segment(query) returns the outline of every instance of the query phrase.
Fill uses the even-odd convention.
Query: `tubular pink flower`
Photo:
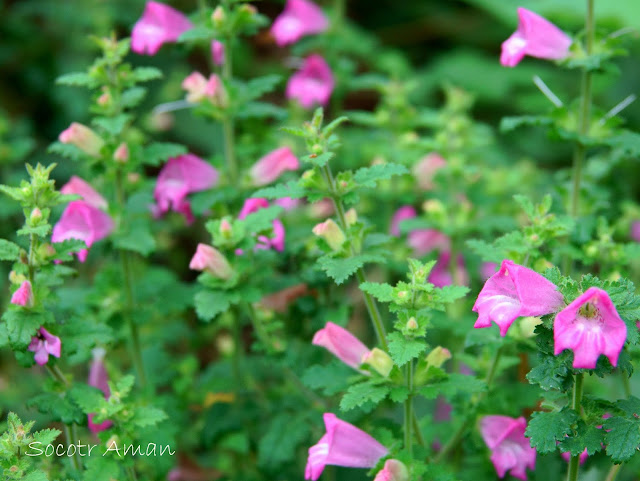
[[[448,251],[443,251],[440,255],[435,266],[433,268],[428,277],[428,281],[437,287],[444,287],[454,284],[454,279],[450,269],[451,259],[451,253]],[[464,263],[464,257],[460,253],[456,259],[456,263],[454,267],[460,285],[467,286],[469,283],[469,276]]]
[[[238,216],[238,220],[243,220],[249,215],[263,208],[269,207],[269,203],[266,199],[262,198],[248,198],[244,203]]]
[[[174,158],[170,158],[159,173],[154,191],[154,197],[157,204],[153,209],[156,216],[161,216],[171,209],[184,215],[188,223],[193,222],[194,218],[191,210],[190,203],[186,200],[186,196],[191,193],[206,190],[216,185],[218,178],[218,173],[216,169],[200,158],[192,154],[185,154]]]
[[[167,5],[154,1],[150,1],[146,3],[143,15],[136,23],[133,28],[132,35],[131,47],[133,51],[139,54],[155,55],[164,43],[169,43],[176,42],[182,33],[193,28],[193,24],[189,21],[185,15]]]
[[[390,459],[385,462],[383,469],[376,474],[374,481],[409,481],[409,474],[407,469],[405,465],[401,462],[394,459]]]
[[[445,159],[437,153],[433,152],[424,157],[413,167],[412,172],[421,190],[432,190],[435,186],[433,180],[438,170],[442,169],[447,163]]]
[[[358,369],[362,362],[364,356],[368,354],[370,350],[358,339],[347,330],[331,322],[327,322],[324,328],[316,332],[312,340],[312,344],[324,347],[328,350],[344,363],[353,368]]]
[[[81,196],[83,201],[92,206],[102,210],[106,210],[108,206],[106,199],[102,196],[88,183],[81,178],[74,175],[70,179],[60,190],[61,193],[68,195],[73,194]]]
[[[562,59],[568,56],[570,46],[572,42],[571,38],[549,21],[537,14],[524,8],[520,7],[518,11],[519,22],[517,30],[507,40],[502,43],[502,50],[500,61],[503,66],[513,67],[517,65],[525,55],[545,59]]]
[[[15,305],[19,305],[23,307],[32,307],[34,303],[34,299],[31,282],[25,280],[20,286],[13,294],[10,302]]]
[[[419,229],[410,232],[408,236],[408,243],[410,247],[412,247],[415,256],[420,257],[434,250],[445,251],[450,250],[450,240],[447,235],[435,229]]]
[[[490,458],[500,478],[504,477],[508,470],[512,476],[523,480],[527,480],[526,468],[535,469],[536,450],[530,446],[529,440],[525,437],[526,421],[522,416],[516,419],[504,416],[486,416],[481,419],[480,426],[482,437],[492,453]]]
[[[472,309],[480,315],[474,325],[475,328],[491,327],[491,320],[499,326],[501,336],[505,336],[508,329],[516,318],[527,316],[541,316],[555,312],[563,305],[563,297],[555,285],[533,270],[516,264],[510,260],[504,260],[499,271],[487,280]]]
[[[565,349],[570,349],[574,351],[573,368],[595,369],[599,356],[603,354],[607,357],[613,366],[617,365],[618,357],[624,345],[627,335],[627,327],[620,317],[607,292],[596,287],[590,288],[557,314],[554,323],[554,354],[558,355]]]
[[[323,106],[327,104],[334,88],[335,84],[333,75],[326,61],[319,55],[313,54],[306,58],[300,70],[291,76],[287,84],[286,91],[286,95],[288,99],[295,99],[305,108],[311,108],[317,105]]]
[[[413,206],[406,205],[399,208],[394,214],[392,218],[390,229],[390,234],[397,237],[400,236],[400,226],[401,222],[405,220],[414,218],[417,216],[417,212]]]
[[[114,227],[113,221],[108,214],[84,201],[73,201],[68,204],[63,213],[59,221],[54,226],[51,239],[52,243],[61,242],[68,239],[76,239],[84,241],[88,248],[79,251],[77,255],[80,262],[84,262],[88,254],[88,250],[92,244],[108,236],[112,231]]]
[[[214,65],[219,66],[223,65],[225,60],[225,48],[223,43],[217,40],[213,40],[211,43],[211,52],[212,58]]]
[[[233,269],[223,254],[213,247],[205,244],[199,243],[196,251],[189,264],[189,268],[193,270],[204,271],[208,272],[214,276],[226,280],[230,279],[233,275]]]
[[[58,138],[61,143],[76,145],[76,147],[92,157],[100,157],[100,152],[104,144],[104,140],[91,129],[82,124],[75,122],[73,122],[67,129],[60,133]]]
[[[640,242],[640,221],[635,221],[631,223],[630,235],[633,240],[637,242]]]
[[[321,475],[326,465],[332,465],[356,468],[372,468],[377,464],[378,460],[387,455],[388,450],[371,436],[353,425],[339,419],[333,413],[325,413],[323,417],[327,433],[313,446],[309,450],[309,454],[305,472],[305,480],[316,481]]]
[[[59,358],[61,353],[61,341],[58,337],[51,334],[43,327],[41,327],[36,335],[32,337],[31,343],[28,347],[28,350],[35,353],[34,358],[37,364],[44,365],[48,362],[49,355]]]
[[[301,166],[297,158],[289,147],[282,147],[272,151],[261,158],[251,167],[250,174],[253,184],[257,186],[265,185],[274,181],[287,170],[296,170]]]
[[[302,36],[320,33],[326,31],[329,25],[329,21],[323,12],[319,7],[309,0],[288,0],[284,10],[275,20],[271,28],[271,32],[275,39],[278,46],[283,46],[297,42]]]
[[[89,372],[88,381],[88,385],[101,390],[107,400],[109,399],[111,394],[108,382],[108,375],[104,363],[105,350],[101,348],[97,348],[92,351],[93,357]],[[113,425],[112,421],[106,420],[98,425],[92,421],[95,416],[94,412],[93,413],[88,414],[88,426],[91,432],[96,434],[107,429]]]
[[[193,103],[197,103],[205,99],[211,100],[215,105],[222,106],[226,100],[226,93],[219,77],[215,74],[211,74],[208,79],[198,72],[194,71],[184,79],[181,85],[183,90],[187,91],[186,101]]]
[[[328,219],[323,222],[316,225],[312,230],[313,234],[324,239],[332,250],[337,251],[340,249],[346,240],[346,236],[340,227],[332,219]]]

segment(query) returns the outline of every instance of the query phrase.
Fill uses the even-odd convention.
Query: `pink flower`
[[[263,208],[269,207],[269,203],[266,199],[262,198],[248,198],[244,203],[238,216],[238,220],[243,220],[249,215]]]
[[[28,350],[35,353],[34,358],[37,364],[44,365],[48,362],[49,354],[59,358],[61,353],[61,341],[58,337],[51,334],[43,327],[41,327],[36,335],[32,337],[31,342],[28,347]]]
[[[493,275],[494,275],[498,268],[498,264],[497,264],[493,262],[483,262],[480,269],[480,274],[482,278],[482,279],[486,281],[488,279]]]
[[[327,322],[324,328],[316,332],[311,344],[322,346],[328,350],[343,362],[354,369],[358,369],[362,362],[364,356],[369,353],[369,349],[358,339],[347,330],[331,322]]]
[[[588,452],[586,447],[583,452],[580,453],[579,458],[579,464],[581,465],[585,463],[587,458],[588,458]],[[561,455],[563,459],[567,462],[570,462],[571,458],[571,454],[568,452],[562,452]]]
[[[314,226],[312,230],[313,234],[324,239],[331,249],[338,252],[346,240],[346,236],[340,227],[331,219],[327,219],[327,220]]]
[[[435,266],[431,271],[428,277],[428,281],[437,287],[443,287],[455,284],[451,269],[451,253],[448,251],[444,251],[440,255]],[[456,259],[456,264],[452,267],[455,271],[458,281],[457,285],[461,285],[465,286],[469,284],[469,276],[464,263],[464,257],[460,253]]]
[[[106,210],[108,205],[106,199],[94,190],[92,186],[82,179],[74,175],[70,179],[59,191],[63,194],[69,195],[73,194],[81,196],[83,201],[94,207],[102,210]]]
[[[87,248],[80,250],[77,254],[80,262],[84,262],[88,254],[88,250],[92,244],[108,236],[112,231],[114,227],[113,221],[108,214],[84,201],[72,201],[66,207],[60,219],[54,226],[51,239],[52,243],[61,242],[68,239],[77,239],[85,242]]]
[[[409,481],[409,474],[407,469],[405,465],[401,462],[394,459],[390,459],[385,462],[383,469],[376,474],[374,481]]]
[[[637,242],[640,242],[640,221],[633,221],[631,225],[630,234],[631,238]]]
[[[572,42],[571,38],[554,25],[544,18],[524,8],[520,7],[518,11],[519,22],[518,29],[507,40],[502,43],[502,51],[500,61],[503,66],[513,67],[517,65],[525,55],[546,59],[562,59],[567,57]]]
[[[297,158],[289,147],[282,147],[272,151],[261,158],[250,168],[250,175],[254,185],[259,186],[268,184],[276,180],[283,173],[288,170],[297,170],[300,166],[299,162]]]
[[[32,284],[28,281],[24,281],[20,286],[13,294],[10,302],[15,305],[18,305],[24,307],[32,307],[34,303],[34,298],[32,290]]]
[[[210,99],[216,106],[222,106],[226,100],[226,94],[221,79],[215,74],[211,74],[208,80],[201,73],[194,71],[184,79],[181,85],[183,89],[187,91],[186,101],[193,103],[197,103],[205,99]]]
[[[504,416],[486,416],[481,419],[481,434],[486,444],[492,452],[491,459],[499,477],[503,478],[508,470],[512,476],[523,480],[527,480],[526,468],[535,469],[536,450],[530,446],[529,440],[525,436],[526,422],[524,418],[520,417],[516,419]]]
[[[294,209],[300,206],[302,200],[289,197],[285,197],[274,200],[274,204],[282,207],[285,211],[289,211]]]
[[[104,145],[104,140],[91,129],[80,123],[73,122],[70,126],[59,135],[58,140],[63,143],[75,145],[76,147],[92,157],[100,157],[101,150]]]
[[[324,32],[328,28],[329,23],[327,18],[320,8],[310,1],[306,0],[288,0],[285,9],[275,20],[271,28],[271,32],[275,39],[278,46],[284,46],[298,41],[302,36]]]
[[[199,243],[196,252],[190,261],[189,268],[193,270],[205,271],[216,277],[226,280],[230,279],[233,275],[233,269],[223,254],[213,247],[205,244]]]
[[[188,223],[193,222],[194,218],[191,210],[190,203],[186,200],[186,196],[191,193],[205,190],[214,186],[218,179],[218,173],[215,168],[200,158],[192,154],[185,154],[174,158],[170,158],[159,173],[154,191],[154,197],[157,204],[154,208],[154,215],[159,216],[171,209],[184,215]]]
[[[225,48],[223,43],[217,40],[213,40],[211,43],[211,52],[212,58],[214,65],[219,66],[223,65],[225,60]]]
[[[300,70],[291,76],[287,84],[286,91],[286,95],[288,99],[296,99],[305,108],[311,108],[317,105],[327,105],[335,84],[333,75],[328,65],[322,57],[316,54],[312,54],[304,62]]]
[[[446,166],[446,160],[438,154],[432,152],[424,157],[413,167],[412,172],[417,181],[419,187],[423,190],[432,190],[435,186],[433,180],[437,171]]]
[[[108,401],[111,395],[108,383],[108,377],[104,363],[105,350],[101,348],[97,348],[92,351],[93,356],[93,360],[90,367],[88,380],[88,384],[93,387],[100,389]],[[107,429],[114,424],[109,419],[97,425],[92,421],[95,416],[93,412],[88,415],[88,426],[91,432],[96,434]]]
[[[390,231],[391,235],[396,236],[396,237],[400,236],[400,226],[401,222],[408,219],[415,218],[417,215],[415,208],[411,206],[407,205],[399,208],[394,214],[391,223]]]
[[[272,224],[273,233],[273,237],[270,238],[263,235],[257,237],[258,242],[255,249],[270,249],[272,248],[280,252],[284,250],[285,234],[284,226],[279,219],[275,219]],[[269,202],[263,198],[248,198],[245,202],[238,216],[239,221],[245,219],[248,215],[261,209],[269,207]]]
[[[378,460],[387,455],[388,450],[371,436],[351,424],[341,420],[331,413],[325,413],[323,417],[327,433],[313,446],[309,450],[309,454],[305,472],[305,480],[316,481],[321,475],[326,465],[333,465],[356,468],[372,468],[377,464]]]
[[[570,349],[574,351],[573,368],[595,369],[599,355],[603,354],[607,357],[613,366],[617,366],[617,360],[626,340],[627,334],[626,324],[621,319],[607,292],[596,287],[591,287],[556,315],[554,323],[554,354],[558,355],[565,349]]]
[[[146,4],[143,16],[135,23],[132,33],[131,47],[133,51],[139,54],[155,55],[164,43],[169,43],[176,42],[182,33],[193,28],[193,24],[180,12],[164,4],[158,2],[150,1]]]
[[[440,251],[446,251],[450,250],[450,240],[447,235],[435,229],[419,229],[410,232],[408,236],[408,243],[410,247],[412,247],[415,256],[420,257],[436,249]]]
[[[556,286],[539,274],[530,269],[516,264],[510,260],[504,260],[499,271],[487,280],[472,309],[480,315],[474,325],[475,328],[491,327],[491,320],[499,326],[501,336],[505,336],[509,327],[516,318],[524,316],[541,316],[555,312],[563,305],[563,295],[557,291]]]

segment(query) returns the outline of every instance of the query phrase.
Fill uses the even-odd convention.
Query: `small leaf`
[[[196,312],[199,319],[207,322],[212,320],[219,314],[228,310],[231,304],[236,302],[236,299],[228,293],[223,291],[218,291],[204,290],[197,293],[196,294],[194,299]]]
[[[389,392],[389,387],[385,385],[379,385],[370,381],[366,381],[358,384],[351,385],[341,400],[340,405],[340,409],[343,411],[347,411],[363,405],[368,402],[370,402],[376,405],[382,401],[386,397]]]
[[[426,350],[427,345],[424,339],[409,339],[399,332],[394,332],[388,335],[389,348],[389,352],[394,362],[397,366],[401,366],[421,355]]]
[[[365,264],[372,262],[384,262],[384,258],[378,255],[365,254],[347,258],[336,258],[329,256],[324,256],[318,259],[318,264],[320,265],[321,269],[339,285],[341,284]]]
[[[0,260],[7,261],[14,261],[19,260],[21,248],[16,244],[12,242],[2,239],[0,239]]]
[[[403,165],[390,163],[379,164],[369,167],[362,168],[357,171],[354,176],[354,179],[357,184],[367,187],[375,187],[377,182],[382,180],[386,180],[394,176],[406,174],[408,171]]]
[[[565,408],[560,411],[550,412],[534,412],[525,432],[526,437],[530,438],[531,446],[536,448],[539,453],[548,453],[557,450],[557,442],[563,441],[566,435],[572,432],[571,425],[577,421],[577,414],[572,410]]]

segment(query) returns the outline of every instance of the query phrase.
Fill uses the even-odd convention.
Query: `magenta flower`
[[[216,277],[226,280],[230,279],[233,275],[233,269],[223,254],[213,247],[205,244],[199,243],[196,251],[190,262],[189,267],[191,270],[205,271]]]
[[[301,200],[299,199],[289,197],[285,197],[274,200],[274,204],[282,207],[285,211],[289,211],[295,209],[301,205]]]
[[[63,194],[69,195],[73,194],[81,196],[83,201],[94,207],[102,210],[106,210],[108,206],[106,199],[102,196],[88,183],[82,179],[74,175],[70,179],[59,191]]]
[[[216,169],[202,159],[192,154],[185,154],[174,158],[170,158],[159,173],[154,191],[154,197],[157,204],[153,210],[155,216],[159,217],[171,209],[184,215],[187,222],[191,223],[194,219],[191,209],[190,203],[186,200],[186,196],[191,193],[205,190],[214,186],[218,179],[218,173]]]
[[[275,219],[272,224],[273,233],[273,237],[269,237],[262,235],[257,237],[258,242],[255,249],[270,249],[272,248],[280,252],[284,250],[285,234],[284,226],[279,219]],[[261,209],[269,207],[269,202],[263,198],[248,198],[245,202],[238,216],[239,221],[245,219],[248,215]]]
[[[88,253],[88,249],[96,242],[108,236],[114,228],[114,224],[111,218],[108,214],[84,201],[72,201],[66,207],[60,219],[53,228],[51,240],[53,243],[60,242],[70,239],[77,239],[85,242],[87,248],[80,250],[77,254],[78,258],[82,263],[86,260]]]
[[[272,151],[259,159],[250,169],[250,174],[253,184],[257,186],[265,185],[274,181],[287,170],[296,170],[301,166],[297,158],[289,147],[282,147]]]
[[[358,369],[362,362],[364,356],[368,354],[370,350],[358,339],[347,330],[336,324],[331,322],[327,322],[324,328],[316,332],[311,343],[325,348],[343,362],[354,369]]]
[[[408,243],[410,247],[412,247],[415,256],[420,257],[434,250],[445,251],[450,250],[450,240],[447,235],[435,229],[419,229],[410,232],[408,235]]]
[[[558,355],[565,349],[570,349],[574,351],[573,368],[595,369],[599,356],[603,354],[607,357],[613,366],[617,366],[617,360],[626,340],[627,334],[627,327],[620,317],[607,292],[596,287],[591,287],[556,315],[554,323],[554,354]]]
[[[37,364],[44,365],[48,362],[49,355],[53,355],[55,357],[60,358],[61,350],[61,341],[58,337],[51,334],[43,327],[41,327],[36,335],[32,337],[31,342],[28,347],[28,350],[35,353],[34,358]]]
[[[278,46],[283,46],[297,42],[302,36],[320,33],[326,31],[329,25],[328,19],[319,7],[309,0],[288,0],[284,10],[275,20],[271,28],[271,32],[275,39]]]
[[[332,465],[356,468],[373,468],[379,460],[387,454],[388,450],[371,436],[353,425],[339,419],[333,413],[325,413],[323,417],[327,433],[313,446],[309,450],[309,454],[305,472],[305,480],[316,481],[321,475],[326,465]]]
[[[390,234],[397,237],[400,236],[400,225],[402,221],[413,218],[417,217],[417,212],[413,206],[406,205],[399,208],[394,214],[392,218],[390,229]]]
[[[288,99],[295,99],[305,108],[311,108],[317,105],[327,105],[335,84],[333,75],[326,61],[320,55],[314,54],[306,58],[300,70],[291,76],[287,84],[286,91],[286,95]]]
[[[498,269],[498,264],[497,264],[493,262],[483,262],[480,268],[480,274],[483,280],[485,280],[485,281],[495,274]]]
[[[135,23],[132,33],[131,47],[133,51],[139,54],[155,55],[164,43],[169,43],[176,42],[182,33],[193,28],[193,24],[189,21],[185,15],[167,5],[154,1],[150,1],[146,4],[143,16]]]
[[[640,221],[633,221],[631,225],[630,234],[631,238],[637,242],[640,242]]]
[[[97,348],[92,351],[93,357],[89,372],[88,383],[91,386],[101,390],[107,400],[109,399],[111,394],[108,382],[108,377],[104,363],[105,350],[101,348]],[[94,413],[88,413],[88,426],[91,432],[96,434],[105,430],[112,426],[113,424],[109,419],[99,424],[93,423]]]
[[[223,65],[225,60],[225,48],[223,43],[217,40],[213,40],[211,43],[211,52],[212,58],[214,65],[219,66]]]
[[[244,203],[238,216],[238,220],[243,220],[249,215],[263,208],[269,207],[269,201],[263,198],[248,198]]]
[[[73,122],[67,129],[60,133],[58,140],[62,143],[75,145],[80,150],[93,157],[100,157],[101,150],[104,145],[104,140],[96,133],[91,129],[80,123]]]
[[[454,284],[454,275],[451,273],[453,268],[456,277],[458,281],[457,285],[467,286],[469,283],[469,276],[464,263],[464,257],[460,253],[456,258],[456,262],[454,266],[451,266],[451,253],[448,251],[444,251],[439,256],[436,264],[431,271],[427,280],[435,286],[440,288]]]
[[[207,99],[211,101],[214,105],[221,107],[225,105],[227,100],[227,95],[221,80],[217,74],[211,74],[208,79],[198,72],[194,71],[184,79],[181,85],[182,89],[187,91],[186,101],[193,103],[197,103]]]
[[[490,458],[500,478],[504,477],[508,470],[512,476],[523,480],[527,480],[526,468],[535,469],[536,450],[530,446],[529,440],[525,437],[526,421],[522,416],[516,419],[504,416],[486,416],[481,419],[480,426],[482,437],[492,453]]]
[[[18,305],[24,307],[32,307],[34,303],[34,299],[31,282],[25,280],[20,286],[13,294],[10,302],[15,305]]]
[[[563,297],[555,285],[536,272],[523,266],[518,265],[510,260],[504,260],[499,271],[487,280],[472,309],[480,315],[474,325],[475,328],[491,327],[491,320],[499,326],[501,336],[505,336],[508,329],[516,318],[526,316],[541,316],[555,312],[563,305]]]
[[[519,22],[518,28],[507,40],[502,43],[502,50],[500,61],[503,66],[513,67],[517,65],[525,55],[545,59],[562,59],[568,56],[570,46],[572,42],[571,38],[550,22],[537,14],[519,6],[518,11]]]
[[[385,462],[383,469],[376,474],[374,481],[409,481],[409,474],[407,469],[405,465],[401,462],[394,459],[390,459]]]
[[[432,190],[435,186],[433,180],[437,172],[447,165],[446,161],[443,157],[436,153],[432,152],[424,157],[413,167],[412,172],[419,186],[423,190]]]

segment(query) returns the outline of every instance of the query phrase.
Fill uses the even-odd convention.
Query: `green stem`
[[[75,441],[71,432],[71,426],[67,424],[65,424],[63,428],[66,440],[67,440],[67,444],[70,445],[74,443]],[[76,455],[73,455],[70,460],[72,465],[72,466],[75,471],[77,471],[80,469]]]
[[[616,478],[620,470],[621,470],[622,464],[615,464],[613,465],[612,465],[605,479],[605,481],[614,481]]]
[[[234,347],[232,359],[232,369],[234,377],[236,381],[236,397],[239,398],[241,393],[244,389],[245,385],[242,369],[243,345],[242,339],[241,318],[239,310],[234,310],[236,311],[231,313],[234,314],[232,321],[232,334],[234,343]]]
[[[581,82],[581,100],[578,123],[578,132],[581,138],[589,134],[591,118],[592,88],[592,73],[587,67],[583,67]],[[582,166],[584,162],[586,153],[586,147],[580,138],[575,146],[573,162],[573,188],[571,204],[571,215],[575,217],[579,214],[580,187],[582,171]],[[593,49],[595,32],[594,17],[594,0],[587,0],[587,9],[585,21],[586,47],[586,52],[587,56],[592,55]]]
[[[235,185],[238,180],[238,168],[235,153],[235,131],[234,120],[231,114],[227,113],[224,117],[223,122],[224,144],[225,160],[228,172],[230,184]],[[225,39],[225,57],[222,69],[222,76],[227,86],[231,82],[233,77],[232,54],[232,49],[233,37],[228,34]]]
[[[571,403],[572,409],[580,414],[582,410],[581,405],[583,389],[584,375],[583,373],[576,374]],[[579,454],[571,457],[569,464],[567,476],[567,481],[577,481],[578,477],[580,456]]]
[[[632,395],[632,392],[629,377],[626,372],[620,370],[620,374],[622,381],[625,394],[625,397],[628,398]]]
[[[51,365],[47,363],[45,366],[46,369],[53,378],[64,385],[68,389],[71,385],[67,378],[62,372],[57,365]],[[77,433],[77,426],[74,422],[73,424],[65,424],[64,429],[65,437],[69,445],[79,441],[79,437]],[[76,470],[80,470],[82,465],[80,460],[78,451],[77,450],[71,458],[72,467]]]
[[[338,215],[340,226],[345,233],[351,245],[351,239],[349,227],[346,218],[346,214],[344,205],[341,199],[338,195],[330,165],[326,164],[322,169],[323,176],[330,190],[335,209]],[[388,344],[386,340],[386,333],[382,319],[375,299],[368,293],[361,291],[364,297],[365,303],[375,331],[378,341],[384,350],[388,352]],[[356,273],[356,277],[360,285],[366,281],[366,277],[363,269],[359,268]],[[351,246],[351,256],[355,255],[352,244]]]
[[[413,396],[412,396],[414,380],[414,372],[413,359],[406,366],[405,376],[407,389],[409,390],[409,394],[404,403],[404,446],[406,451],[412,456],[412,444],[413,436],[412,432],[413,424],[415,419],[413,409]]]

